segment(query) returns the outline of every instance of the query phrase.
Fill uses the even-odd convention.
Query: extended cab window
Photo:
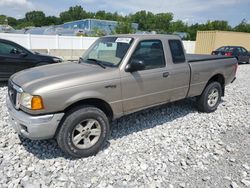
[[[145,65],[145,70],[158,68],[165,67],[165,60],[163,48],[162,43],[160,40],[148,40],[146,41],[141,41],[138,45],[131,58],[130,61],[135,60],[143,61]]]
[[[181,41],[177,40],[169,40],[169,44],[172,57],[173,63],[184,63],[185,61],[185,57],[184,52]]]

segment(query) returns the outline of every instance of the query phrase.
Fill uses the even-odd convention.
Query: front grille
[[[20,94],[24,91],[21,88],[16,85],[11,81],[9,79],[8,86],[8,95],[10,99],[10,100],[17,110],[19,108],[19,104],[20,100],[19,102]]]
[[[17,91],[14,87],[14,85],[10,80],[8,83],[8,93],[10,100],[14,106],[16,106],[17,100]]]

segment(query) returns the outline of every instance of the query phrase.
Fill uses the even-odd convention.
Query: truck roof
[[[158,34],[121,34],[117,35],[109,35],[104,37],[125,37],[137,39],[143,39],[147,40],[152,39],[174,39],[181,40],[181,39],[178,35],[174,35]]]

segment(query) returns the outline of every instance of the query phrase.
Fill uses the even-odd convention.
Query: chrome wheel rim
[[[208,101],[207,102],[210,107],[214,107],[217,103],[219,98],[219,92],[217,88],[213,88],[208,94]]]
[[[98,141],[101,135],[101,128],[100,124],[97,120],[91,119],[87,119],[76,125],[72,133],[72,139],[74,146],[78,148],[79,149],[87,149],[95,145]]]

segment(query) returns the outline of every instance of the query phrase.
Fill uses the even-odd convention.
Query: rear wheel
[[[75,109],[66,115],[61,125],[61,127],[57,135],[57,141],[59,146],[65,153],[70,155],[74,157],[87,157],[96,154],[101,148],[107,139],[109,134],[109,124],[108,119],[104,113],[99,109],[95,107],[88,106],[84,106]]]
[[[222,88],[220,83],[216,82],[211,82],[213,83],[208,84],[202,94],[198,99],[198,110],[202,112],[206,112],[208,113],[212,112],[216,110],[221,100],[222,92]]]

